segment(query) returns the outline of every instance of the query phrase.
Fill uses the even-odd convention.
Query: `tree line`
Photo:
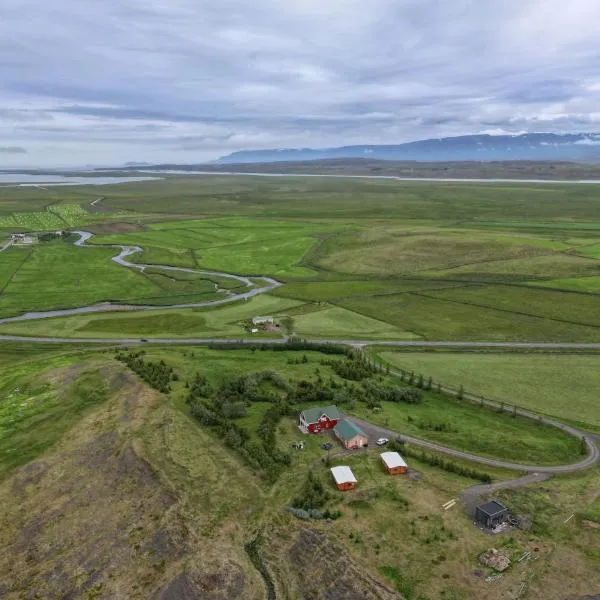
[[[397,451],[401,453],[405,456],[410,456],[424,463],[458,475],[476,480],[486,484],[491,483],[492,479],[491,475],[485,472],[463,466],[451,460],[443,458],[437,455],[429,454],[422,450],[417,450],[406,444],[400,440],[391,440],[388,446],[389,449]]]
[[[171,382],[179,379],[176,372],[162,360],[158,362],[146,361],[144,358],[145,352],[141,350],[137,352],[132,351],[127,353],[117,352],[115,358],[125,364],[141,378],[145,382],[153,388],[165,394],[171,392]]]

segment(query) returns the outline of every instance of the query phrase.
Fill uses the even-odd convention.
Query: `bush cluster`
[[[186,401],[193,416],[203,424],[216,430],[226,444],[237,451],[255,469],[263,472],[269,481],[276,481],[283,467],[290,464],[291,458],[289,454],[278,450],[276,442],[276,426],[284,415],[296,415],[284,398],[290,385],[274,371],[264,371],[223,381],[215,390],[204,377],[197,374],[189,389]],[[269,402],[273,405],[265,412],[257,430],[258,440],[253,440],[248,430],[238,425],[235,420],[246,415],[247,409],[253,402]]]
[[[328,509],[324,511],[316,509],[311,509],[307,510],[295,508],[292,506],[287,506],[285,510],[300,519],[305,520],[313,519],[318,520],[322,519],[331,520],[337,520],[344,514],[339,510],[332,511]]]
[[[239,341],[223,342],[210,344],[208,347],[212,349],[225,350],[235,350],[239,349],[265,351],[314,351],[331,355],[345,355],[349,351],[343,346],[327,343],[309,342],[305,340],[297,338],[291,338],[285,344],[277,343],[263,343],[259,344],[251,342]]]
[[[293,500],[292,505],[294,508],[306,510],[323,508],[329,499],[329,495],[319,478],[315,476],[313,472],[309,471],[301,491],[299,495]]]
[[[144,381],[153,388],[165,394],[171,392],[171,382],[177,380],[178,376],[175,372],[173,368],[169,366],[162,360],[158,362],[146,361],[144,359],[145,351],[132,352],[125,353],[117,352],[116,359],[124,363]]]

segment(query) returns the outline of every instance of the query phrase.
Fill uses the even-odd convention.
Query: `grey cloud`
[[[24,148],[17,146],[9,146],[1,147],[0,145],[0,154],[27,154],[27,150]]]
[[[327,146],[357,143],[395,143],[419,138],[476,133],[487,130],[528,131],[600,130],[600,60],[596,42],[600,5],[596,0],[570,0],[567,12],[561,0],[492,0],[476,3],[469,0],[305,0],[296,3],[271,0],[152,0],[110,0],[87,4],[74,0],[3,0],[0,34],[0,139],[28,148],[31,161],[48,162],[60,156],[62,161],[204,160],[232,150],[256,146]]]

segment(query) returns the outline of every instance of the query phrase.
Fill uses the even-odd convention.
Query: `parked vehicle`
[[[379,446],[383,446],[390,442],[388,438],[386,438],[382,437],[377,440],[376,443]]]

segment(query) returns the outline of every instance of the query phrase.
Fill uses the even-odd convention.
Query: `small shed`
[[[354,423],[347,419],[343,419],[335,426],[334,433],[347,449],[356,449],[368,446],[368,437],[364,431]]]
[[[475,520],[479,525],[484,527],[487,529],[491,529],[503,523],[507,520],[508,510],[505,506],[496,500],[491,500],[486,503],[477,506],[475,512]]]
[[[335,481],[337,488],[342,491],[346,491],[355,489],[356,487],[357,480],[349,466],[337,466],[331,468],[331,472]]]
[[[388,451],[380,454],[381,459],[385,467],[390,475],[406,474],[407,470],[407,464],[399,453],[394,451]]]

